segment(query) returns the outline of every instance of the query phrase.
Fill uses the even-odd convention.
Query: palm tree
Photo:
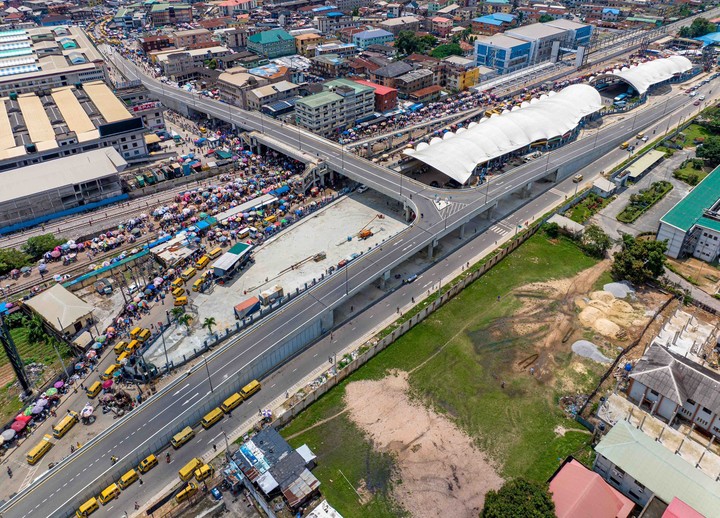
[[[181,317],[185,312],[184,308],[180,307],[174,307],[171,311],[171,313],[174,319],[179,322],[180,317]]]
[[[190,330],[190,325],[189,325],[192,319],[192,318],[189,314],[185,313],[184,313],[178,317],[177,320],[178,325],[182,325],[186,326],[186,332],[189,336]]]
[[[216,324],[216,319],[213,317],[206,317],[202,325],[203,328],[207,328],[210,335],[214,334],[212,329]]]

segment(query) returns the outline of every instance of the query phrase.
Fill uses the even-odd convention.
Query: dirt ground
[[[393,490],[395,498],[416,518],[444,516],[450,511],[453,517],[476,517],[482,508],[485,495],[489,489],[499,489],[503,481],[485,455],[473,446],[471,439],[446,418],[409,399],[407,373],[397,372],[378,381],[361,381],[350,383],[346,389],[346,402],[350,418],[370,436],[378,450],[391,452],[395,455],[401,481]]]
[[[720,290],[720,270],[714,266],[691,257],[683,260],[679,260],[668,258],[669,264],[676,268],[679,274],[695,283],[697,283],[698,287],[710,295],[713,295]]]

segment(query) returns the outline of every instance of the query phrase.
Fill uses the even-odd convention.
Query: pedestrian
[[[214,443],[213,445],[213,449],[215,453],[217,451],[217,447]]]
[[[140,508],[140,506],[138,502],[136,501],[134,505],[135,510],[139,510]]]

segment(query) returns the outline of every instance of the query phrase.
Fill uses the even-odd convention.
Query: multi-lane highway
[[[332,168],[371,187],[408,203],[420,217],[406,230],[383,245],[350,263],[346,277],[344,272],[330,276],[307,293],[290,302],[281,310],[233,339],[209,359],[208,365],[215,392],[226,390],[239,373],[258,357],[279,347],[328,311],[347,300],[352,294],[427,246],[440,236],[464,223],[493,205],[498,200],[557,169],[585,163],[594,150],[613,147],[641,129],[673,112],[675,117],[686,116],[694,109],[685,95],[674,95],[653,109],[640,112],[552,153],[546,158],[527,164],[476,189],[453,191],[434,189],[405,178],[383,167],[345,152],[340,145],[274,121],[255,113],[242,111],[230,106],[167,87],[140,74],[134,66],[125,63],[126,75],[141,79],[152,91],[165,98],[186,103],[194,109],[243,127],[258,130],[285,142],[296,142],[297,146],[326,160]],[[194,370],[156,395],[36,483],[0,509],[3,516],[62,516],[105,483],[122,466],[136,464],[141,454],[149,449],[158,449],[168,435],[179,430],[212,393],[204,367]],[[119,457],[118,466],[112,466],[110,456]]]

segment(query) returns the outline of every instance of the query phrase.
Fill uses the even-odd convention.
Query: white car
[[[364,193],[365,192],[369,189],[366,185],[362,184],[357,188],[357,192],[360,194]]]
[[[649,138],[647,137],[649,136],[645,136],[641,138],[642,142],[647,142]]]
[[[127,289],[127,293],[130,295],[134,294],[137,290],[138,292],[138,286],[135,284],[131,284]]]
[[[705,99],[705,95],[701,95],[698,99],[701,101],[704,101]]]

